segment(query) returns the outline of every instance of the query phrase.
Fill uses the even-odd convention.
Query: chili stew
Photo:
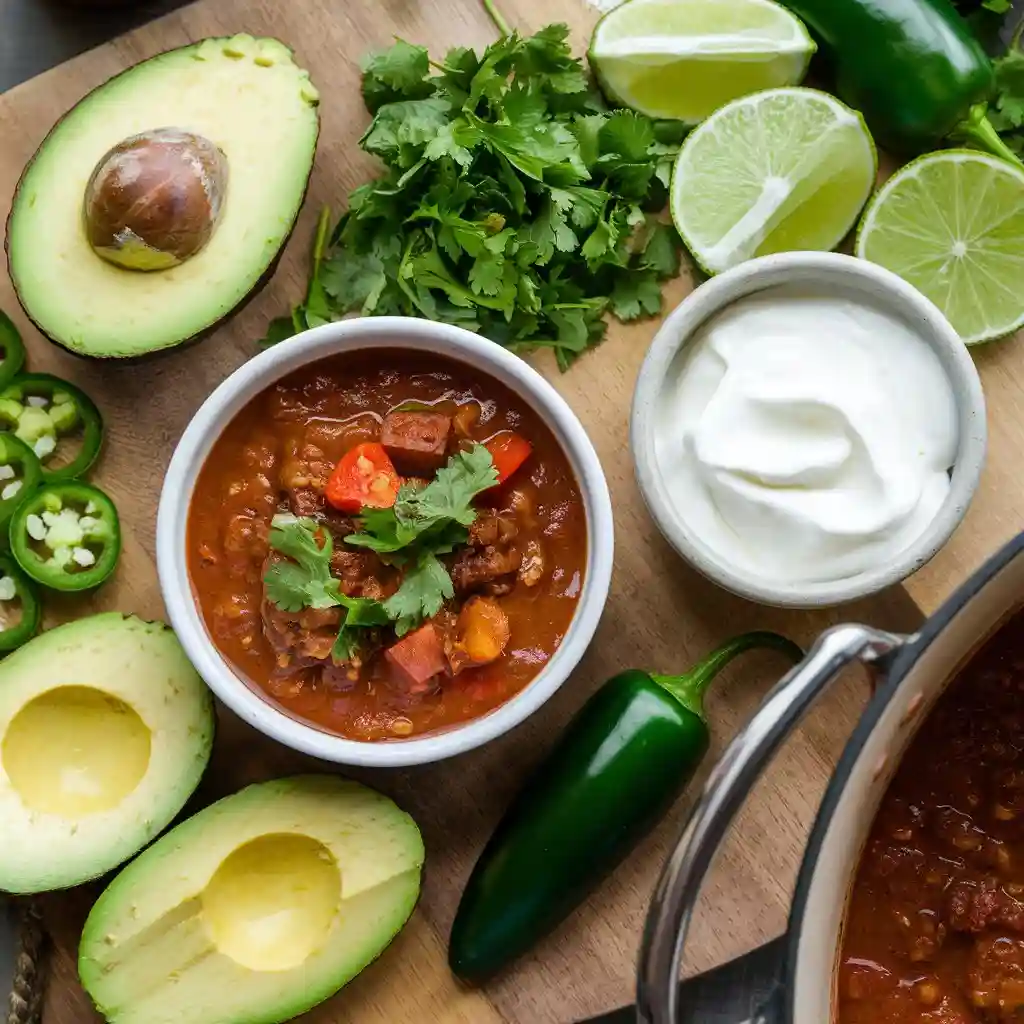
[[[287,712],[335,734],[362,741],[401,739],[456,725],[492,711],[524,688],[547,664],[569,629],[583,585],[587,554],[586,517],[580,492],[566,457],[550,430],[522,399],[494,379],[453,360],[386,348],[325,360],[296,372],[250,401],[218,438],[199,475],[190,506],[187,546],[193,590],[212,641],[244,680]]]
[[[922,726],[903,759],[878,811],[853,887],[839,965],[838,1016],[840,1024],[986,1024],[1024,1021],[1024,649],[1020,642],[1024,616],[1018,614],[961,671]]]

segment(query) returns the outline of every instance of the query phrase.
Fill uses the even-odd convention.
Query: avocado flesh
[[[86,922],[79,953],[79,976],[98,1008],[113,1024],[276,1024],[306,1011],[341,988],[382,952],[407,921],[418,898],[424,851],[419,831],[411,818],[385,797],[358,784],[332,776],[300,776],[251,786],[214,804],[175,828],[128,866],[99,898]]]
[[[159,55],[124,72],[86,96],[51,131],[28,166],[17,189],[6,230],[9,272],[26,313],[50,339],[79,354],[95,357],[130,357],[174,346],[203,333],[234,311],[263,281],[292,230],[306,190],[319,132],[318,97],[306,71],[296,65],[288,48],[276,40],[241,36],[213,39]],[[89,246],[82,217],[85,191],[94,167],[113,146],[131,136],[160,127],[178,127],[208,138],[224,152],[229,168],[227,192],[218,225],[204,249],[180,265],[156,272],[127,271],[102,259]]]
[[[0,845],[0,891],[29,894],[72,886],[106,873],[136,853],[170,823],[197,785],[210,755],[214,728],[212,700],[170,628],[113,612],[78,620],[45,632],[0,662],[0,819],[3,823],[3,841]]]

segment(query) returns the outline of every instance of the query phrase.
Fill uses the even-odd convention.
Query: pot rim
[[[920,658],[960,612],[1008,565],[1024,553],[1024,530],[1005,544],[956,589],[899,651],[892,655],[883,679],[865,708],[843,750],[818,809],[801,861],[787,922],[781,977],[782,982],[783,1020],[788,1024],[795,1019],[795,991],[799,948],[804,917],[813,880],[823,846],[850,776],[864,747],[891,699]]]

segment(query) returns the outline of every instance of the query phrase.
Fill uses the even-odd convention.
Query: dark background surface
[[[0,0],[0,93],[72,57],[185,4],[185,0],[45,0]],[[1024,0],[1013,0],[1017,16],[1024,14]]]
[[[0,93],[78,54],[103,43],[133,28],[185,4],[185,0],[122,0],[118,3],[94,4],[56,0],[0,0]]]

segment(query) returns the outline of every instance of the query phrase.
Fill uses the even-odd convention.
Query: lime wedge
[[[858,233],[856,255],[894,271],[932,300],[945,314],[966,344],[974,344],[1009,335],[1024,324],[1024,169],[977,151],[949,150],[924,156],[903,168],[886,183],[867,210]]]
[[[757,91],[800,83],[816,47],[800,20],[772,0],[631,0],[603,17],[593,33],[588,60],[606,92],[618,102],[654,118],[669,118],[695,125],[732,100]]]
[[[838,245],[853,226],[875,183],[878,155],[861,115],[826,93],[804,88],[787,88],[763,92],[734,101],[718,111],[687,137],[676,161],[671,190],[671,211],[676,227],[699,265],[709,274],[724,271],[752,257],[793,250],[831,250]]]

